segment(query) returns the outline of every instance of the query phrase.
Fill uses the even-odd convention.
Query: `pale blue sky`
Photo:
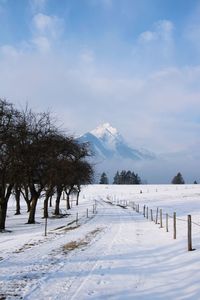
[[[78,135],[94,128],[102,122],[108,122],[119,130],[132,146],[143,146],[153,151],[162,152],[192,151],[200,146],[200,0],[0,0],[0,96],[4,97],[22,107],[28,102],[31,107],[38,110],[51,110],[69,131]]]

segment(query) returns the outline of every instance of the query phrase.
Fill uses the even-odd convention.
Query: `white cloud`
[[[33,46],[37,48],[39,51],[44,53],[50,51],[52,47],[56,47],[56,44],[60,41],[62,34],[64,30],[64,23],[63,19],[59,18],[56,16],[52,16],[41,13],[40,13],[33,15],[32,24],[32,30],[33,36],[30,42]]]
[[[174,64],[175,50],[175,42],[173,34],[174,29],[174,25],[171,21],[167,20],[160,20],[157,22],[155,22],[149,30],[143,32],[139,35],[133,48],[133,59],[135,68],[141,71],[146,73],[150,71],[166,67]],[[141,69],[144,68],[144,71]]]
[[[174,27],[173,23],[171,21],[167,20],[161,20],[155,23],[154,23],[153,27],[151,31],[149,30],[144,32],[140,34],[139,39],[138,37],[139,42],[149,42],[157,40],[158,41],[171,41],[172,39],[172,35]]]
[[[64,23],[62,19],[61,19],[56,16],[51,16],[41,13],[37,13],[33,18],[33,26],[36,35],[48,36],[54,38],[60,37],[64,27]]]
[[[80,132],[80,127],[83,131],[94,128],[103,119],[115,124],[130,141],[138,140],[145,146],[160,151],[180,149],[199,139],[199,127],[192,120],[192,116],[200,110],[200,89],[198,83],[200,79],[200,68],[170,68],[154,73],[146,78],[135,77],[121,78],[115,74],[108,76],[106,71],[100,74],[98,66],[94,60],[92,71],[88,67],[88,58],[80,62],[78,54],[70,57],[60,55],[58,51],[44,56],[39,53],[18,53],[16,49],[5,45],[1,50],[5,56],[0,61],[0,67],[1,97],[8,97],[11,101],[24,103],[28,100],[30,106],[37,107],[42,110],[48,108],[60,115],[66,127],[70,127]],[[47,40],[38,40],[38,48],[46,51],[49,46]]]
[[[33,12],[40,11],[44,9],[46,5],[48,0],[29,0],[30,2],[31,8]]]
[[[158,38],[157,34],[154,32],[150,31],[146,31],[142,33],[141,33],[138,39],[140,42],[149,42],[155,40],[159,39]]]

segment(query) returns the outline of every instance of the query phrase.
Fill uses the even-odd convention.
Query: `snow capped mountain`
[[[104,123],[93,130],[85,134],[78,139],[81,142],[89,142],[94,153],[97,157],[104,160],[109,159],[121,159],[142,160],[151,160],[155,158],[154,154],[145,149],[134,149],[127,145],[124,139],[119,133],[116,128],[114,128],[108,123]]]

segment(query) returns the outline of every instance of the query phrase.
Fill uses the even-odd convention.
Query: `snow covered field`
[[[52,218],[48,219],[48,234],[44,237],[44,219],[42,219],[42,199],[37,211],[37,225],[27,225],[27,216],[25,204],[22,208],[22,215],[14,216],[15,208],[14,200],[10,200],[7,221],[7,229],[13,231],[0,234],[0,299],[92,299],[193,299],[200,299],[200,185],[147,185],[141,186],[91,185],[83,188],[80,198],[80,205],[68,211],[69,215],[59,219]],[[143,216],[142,209],[144,204],[153,210],[154,220],[157,207],[163,209],[163,228]],[[187,214],[192,214],[192,227],[193,247],[195,251],[187,251]],[[177,215],[177,239],[173,240],[173,225],[172,218],[169,218],[169,232],[166,232],[165,223],[165,212],[172,216],[175,211]],[[133,202],[140,204],[140,213],[136,213],[132,208]],[[62,207],[65,212],[65,201],[62,199]],[[79,219],[76,223],[77,211]],[[96,203],[96,213],[93,211]]]

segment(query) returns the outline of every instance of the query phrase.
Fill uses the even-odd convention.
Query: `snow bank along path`
[[[127,187],[118,187],[90,186],[84,192],[85,206],[89,198],[90,202],[97,201],[97,214],[88,219],[84,218],[80,219],[78,226],[74,223],[56,230],[51,230],[46,238],[40,234],[34,233],[29,233],[29,241],[22,246],[19,241],[11,241],[9,235],[3,237],[4,243],[3,250],[0,254],[3,258],[0,262],[0,295],[8,299],[123,299],[200,299],[200,289],[199,285],[200,279],[200,243],[196,238],[196,251],[187,252],[185,237],[181,231],[177,240],[173,240],[170,232],[166,233],[163,229],[146,219],[140,214],[135,213],[131,207],[125,208],[109,203],[108,199],[116,199],[116,195],[123,200],[133,200],[133,190]],[[151,204],[153,208],[156,204],[170,210],[179,209],[180,214],[193,211],[198,219],[200,209],[195,209],[194,199],[198,200],[196,207],[200,206],[200,189],[174,190],[166,190],[159,192],[154,190],[143,192],[143,194],[135,193],[134,198],[136,202]],[[5,248],[7,242],[11,249]]]

